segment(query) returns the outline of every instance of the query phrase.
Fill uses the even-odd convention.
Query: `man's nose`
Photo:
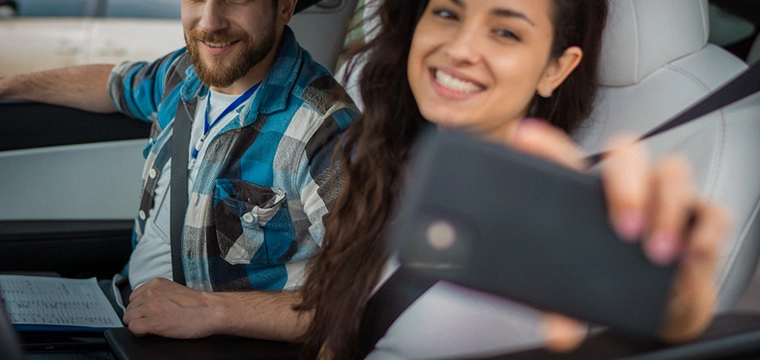
[[[213,33],[227,27],[228,26],[228,22],[225,16],[225,10],[224,0],[207,0],[203,6],[203,10],[200,22],[199,23],[199,29],[208,33]]]

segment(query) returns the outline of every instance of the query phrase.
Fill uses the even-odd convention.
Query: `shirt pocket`
[[[266,265],[287,262],[296,249],[295,235],[288,209],[285,192],[278,189],[266,187],[236,179],[220,179],[216,181],[214,215],[217,239],[221,258],[233,265]]]

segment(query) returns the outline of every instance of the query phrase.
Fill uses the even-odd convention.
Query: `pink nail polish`
[[[644,230],[645,222],[643,215],[639,212],[633,211],[627,211],[617,218],[615,225],[615,229],[617,233],[623,241],[630,243],[636,242],[641,236]]]
[[[646,253],[649,259],[654,263],[661,266],[666,266],[673,262],[680,253],[680,245],[679,238],[676,236],[667,232],[662,231],[658,231],[649,239],[649,243],[647,245]]]

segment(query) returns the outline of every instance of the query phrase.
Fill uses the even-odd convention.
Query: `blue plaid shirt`
[[[340,189],[343,173],[332,162],[333,148],[340,135],[358,115],[356,107],[327,69],[313,61],[309,53],[299,46],[291,30],[286,27],[281,53],[252,101],[244,107],[239,117],[224,127],[215,138],[207,140],[209,149],[200,161],[198,175],[191,190],[182,241],[183,266],[188,287],[206,291],[277,290],[297,287],[303,275],[303,264],[320,249],[324,230],[323,219]],[[115,67],[109,82],[111,97],[118,110],[128,115],[153,123],[151,139],[144,152],[146,160],[142,198],[133,236],[134,245],[140,241],[150,209],[154,206],[154,191],[162,170],[171,157],[171,141],[174,118],[182,110],[192,122],[199,97],[207,95],[208,89],[197,77],[186,50],[182,49],[153,62],[128,62]]]

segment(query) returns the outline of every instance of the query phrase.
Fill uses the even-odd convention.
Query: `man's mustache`
[[[237,41],[243,41],[247,40],[247,34],[236,33],[224,30],[212,33],[205,32],[201,31],[194,31],[189,34],[189,37],[194,40],[205,42],[222,43],[232,42]]]

